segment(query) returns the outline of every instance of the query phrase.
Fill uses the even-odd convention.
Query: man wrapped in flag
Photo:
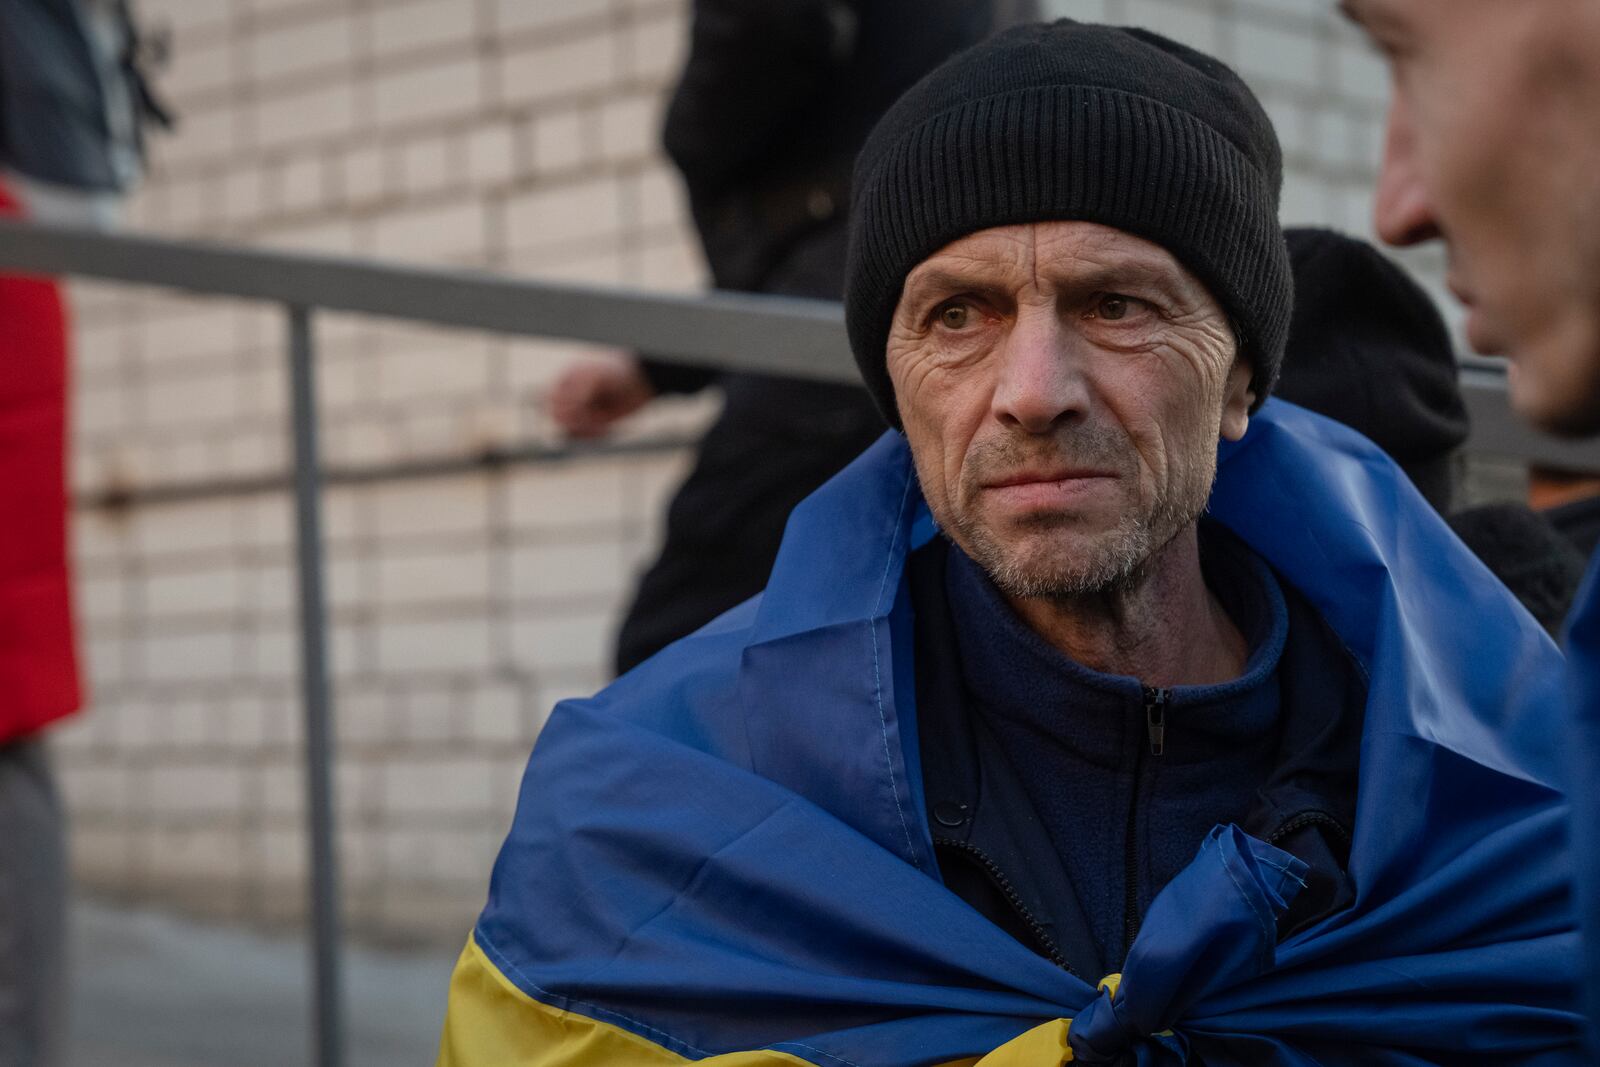
[[[1064,22],[1009,31],[950,60],[899,100],[857,162],[846,314],[854,353],[892,432],[794,512],[767,591],[588,699],[558,705],[534,752],[485,908],[453,978],[439,1063],[452,1067],[641,1064],[1036,1067],[1059,1064],[1565,1064],[1579,1062],[1564,806],[1554,783],[1560,658],[1539,627],[1453,536],[1390,460],[1354,432],[1269,397],[1282,356],[1293,288],[1277,216],[1280,152],[1262,108],[1228,67],[1151,33]]]

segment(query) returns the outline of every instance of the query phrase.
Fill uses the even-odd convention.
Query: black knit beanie
[[[1296,299],[1277,394],[1360,431],[1391,456],[1439,511],[1450,510],[1454,452],[1466,439],[1470,429],[1450,333],[1430,297],[1406,272],[1367,242],[1321,228],[1291,228],[1285,233],[1295,282]]]
[[[1291,277],[1277,214],[1282,158],[1272,125],[1252,93],[1226,64],[1151,32],[1062,21],[1011,28],[949,59],[901,97],[876,126],[856,162],[845,298],[848,335],[867,386],[891,426],[900,424],[884,356],[889,328],[906,277],[918,263],[959,237],[992,227],[1037,221],[1078,220],[1104,224],[1160,244],[1205,283],[1233,321],[1242,354],[1252,365],[1259,404],[1275,382],[1293,301]]]

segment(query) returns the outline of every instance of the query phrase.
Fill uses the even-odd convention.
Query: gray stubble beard
[[[958,518],[949,529],[953,540],[982,568],[999,590],[1010,598],[1064,600],[1103,596],[1141,585],[1150,560],[1180,532],[1198,519],[1199,512],[1186,516],[1160,502],[1148,522],[1143,516],[1131,515],[1097,544],[1091,558],[1072,561],[1065,567],[1040,567],[1037,560],[1022,560],[1002,546],[986,526]]]

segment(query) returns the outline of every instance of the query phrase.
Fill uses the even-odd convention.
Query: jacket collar
[[[969,682],[989,712],[1042,729],[1092,764],[1114,768],[1126,758],[1125,724],[1131,721],[1142,736],[1147,688],[1141,678],[1100,672],[1072,660],[1027,626],[980,566],[957,547],[947,550],[945,590],[951,618],[963,621],[954,635]],[[1203,520],[1199,536],[1205,579],[1247,641],[1249,657],[1239,676],[1214,684],[1173,686],[1165,689],[1169,732],[1184,735],[1169,746],[1164,758],[1173,763],[1208,762],[1242,744],[1257,744],[1272,730],[1279,706],[1274,679],[1288,633],[1288,612],[1282,590],[1269,568],[1227,531]],[[1053,725],[1049,720],[1065,707],[1076,709],[1070,721]]]

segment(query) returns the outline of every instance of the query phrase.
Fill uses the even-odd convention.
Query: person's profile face
[[[1132,577],[1144,560],[1199,514],[1209,497],[1219,435],[1242,436],[1251,400],[1249,368],[1240,362],[1227,316],[1206,288],[1161,246],[1091,222],[1057,221],[992,228],[955,240],[909,272],[894,314],[887,345],[887,366],[925,497],[942,529],[1010,595],[1020,597],[1076,596],[1098,592]]]
[[[1551,431],[1574,433],[1600,432],[1600,5],[1591,0],[1343,0],[1341,6],[1384,56],[1391,70],[1392,96],[1374,219],[1381,237],[1399,246],[1441,237],[1449,247],[1449,287],[1468,308],[1467,339],[1480,352],[1510,356],[1512,400],[1519,412]]]

